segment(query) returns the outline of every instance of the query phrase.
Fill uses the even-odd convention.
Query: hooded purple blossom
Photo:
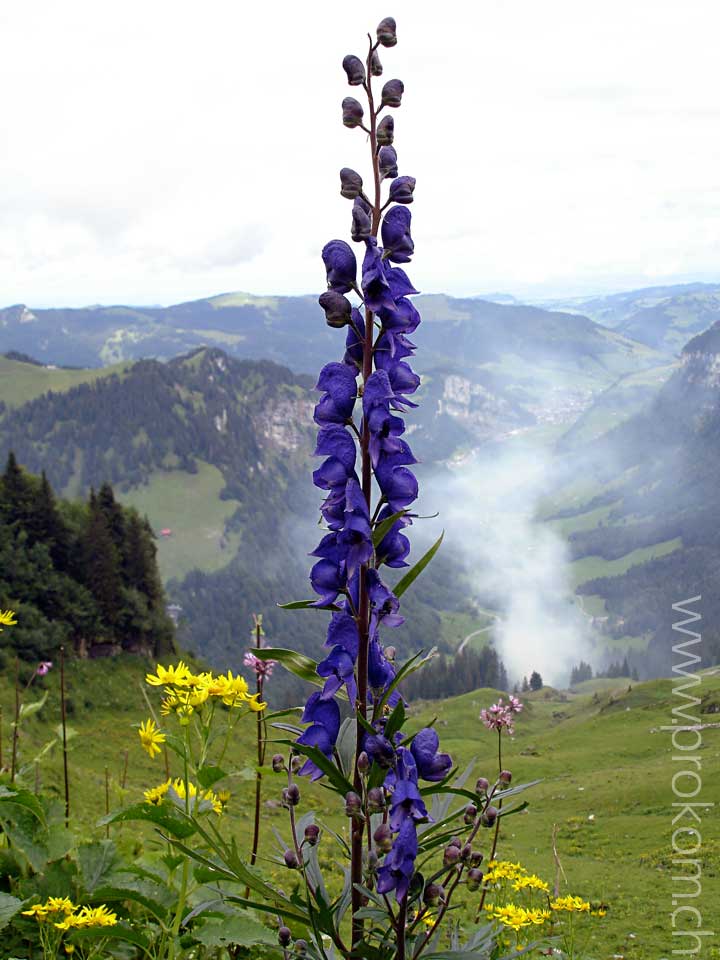
[[[400,531],[412,523],[409,517],[400,517],[391,527],[377,546],[376,553],[379,564],[384,564],[392,568],[400,568],[409,565],[405,562],[410,550],[410,540]],[[381,511],[377,518],[380,523],[392,516],[393,512],[390,507],[386,506]]]
[[[396,203],[409,204],[413,202],[413,194],[416,183],[416,178],[409,176],[402,176],[394,179],[390,186],[389,195],[389,200]]]
[[[323,464],[313,472],[313,482],[318,488],[330,490],[335,487],[345,486],[349,478],[354,475],[357,448],[352,436],[342,427],[337,424],[328,424],[321,429],[318,435],[315,455],[328,457]]]
[[[397,206],[391,208],[386,214],[382,222],[381,231],[382,240],[386,255],[393,263],[405,263],[410,261],[414,251],[414,244],[410,233],[411,215],[406,206]]]
[[[407,895],[414,870],[414,866],[418,851],[417,833],[414,820],[408,819],[403,823],[390,851],[378,871],[376,890],[382,895],[388,894],[394,890],[397,902],[401,903]]]
[[[381,179],[394,178],[398,177],[398,160],[395,148],[391,146],[384,146],[380,148],[378,156],[379,170]]]
[[[347,293],[355,287],[357,272],[357,263],[355,255],[351,247],[343,240],[333,240],[326,244],[322,251],[322,258],[326,267],[328,287],[342,293]]]
[[[321,426],[327,423],[334,423],[345,424],[352,415],[357,393],[357,387],[355,376],[346,364],[334,362],[322,367],[316,389],[325,393],[315,407],[314,420]]]
[[[439,738],[437,732],[432,728],[422,728],[413,739],[410,749],[416,763],[418,774],[422,779],[433,782],[443,781],[452,768],[452,760],[449,754],[439,752]]]
[[[382,250],[378,247],[376,238],[370,236],[366,241],[366,251],[362,267],[362,290],[366,308],[375,312],[383,310],[391,312],[395,310],[395,302],[387,279],[382,256]]]
[[[332,752],[340,729],[340,711],[337,703],[333,699],[323,700],[320,691],[311,695],[305,707],[302,717],[300,722],[312,724],[296,739],[298,744],[317,747],[328,759],[332,756]],[[309,775],[312,780],[320,779],[322,772],[312,760],[308,759],[298,772],[302,776]]]

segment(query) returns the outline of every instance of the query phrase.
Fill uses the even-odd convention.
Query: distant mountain
[[[674,355],[679,353],[690,336],[706,329],[720,319],[720,284],[704,283],[689,283],[680,285],[660,286],[602,296],[542,302],[547,309],[568,310],[586,315],[597,322],[614,329],[626,336],[639,341],[659,351]]]

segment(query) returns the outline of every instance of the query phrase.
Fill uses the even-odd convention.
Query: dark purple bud
[[[477,866],[481,863],[484,858],[484,856],[482,852],[478,850],[473,850],[471,857],[471,862],[473,866]]]
[[[394,118],[388,114],[381,121],[377,128],[376,134],[378,145],[382,146],[391,145],[394,139]]]
[[[301,769],[305,762],[305,758],[300,755],[295,754],[292,758],[291,763],[291,769],[293,773],[297,773]]]
[[[373,834],[373,839],[381,853],[388,853],[392,847],[393,840],[392,836],[392,832],[388,824],[380,824]]]
[[[278,930],[278,942],[281,947],[286,947],[290,944],[292,937],[291,932],[289,928],[285,926],[281,926]]]
[[[449,867],[459,862],[461,854],[460,848],[450,843],[444,850],[443,861],[445,867]]]
[[[396,31],[396,20],[392,17],[385,17],[378,25],[376,33],[378,42],[385,47],[390,47],[395,46],[397,42]]]
[[[282,754],[275,754],[272,758],[272,768],[273,772],[277,773],[282,772],[285,768],[285,760]]]
[[[362,191],[363,184],[362,177],[355,171],[350,168],[342,168],[340,172],[341,188],[341,195],[347,199],[354,199],[359,196]]]
[[[347,75],[349,85],[361,85],[365,79],[365,69],[361,59],[354,55],[346,55],[343,60],[342,65]]]
[[[378,158],[380,175],[381,179],[398,177],[397,154],[393,146],[382,146],[379,152]]]
[[[472,854],[473,852],[471,843],[466,843],[461,850],[461,859],[465,862],[471,859]]]
[[[306,956],[308,947],[307,942],[303,939],[297,939],[295,942],[294,947],[296,955],[301,956]]]
[[[355,99],[351,97],[343,98],[342,105],[342,112],[343,124],[349,128],[354,128],[361,125],[364,113],[362,105]]]
[[[351,236],[354,242],[364,241],[372,235],[372,222],[370,213],[371,207],[361,197],[357,197],[354,202],[352,214]]]
[[[346,293],[353,289],[356,282],[357,270],[357,263],[356,258],[349,244],[342,240],[332,240],[323,247],[322,258],[326,267],[328,287],[342,293]]]
[[[464,813],[464,822],[469,825],[473,823],[477,816],[477,807],[471,803],[466,806]]]
[[[481,817],[481,822],[484,827],[492,827],[497,819],[498,814],[498,810],[494,807],[490,805],[484,811]]]
[[[294,850],[289,849],[284,852],[284,861],[286,866],[290,869],[296,869],[299,867],[299,863],[298,858]]]
[[[501,783],[508,784],[512,781],[512,773],[507,770],[502,770],[499,775],[499,779]]]
[[[370,872],[374,872],[378,865],[379,861],[379,857],[375,851],[371,850],[367,856],[367,866]]]
[[[488,780],[484,777],[480,777],[476,782],[475,788],[477,793],[480,794],[487,793],[490,785]]]
[[[474,867],[468,871],[467,878],[467,886],[469,890],[473,892],[477,890],[482,882],[483,878],[483,872]]]
[[[423,900],[427,905],[432,906],[445,901],[445,892],[444,888],[441,884],[431,883],[425,886],[423,894]]]
[[[381,93],[381,105],[395,108],[400,106],[404,89],[404,85],[402,81],[398,79],[393,79],[386,82],[383,87]]]
[[[372,76],[381,76],[383,72],[383,68],[377,50],[373,50],[371,57],[371,63],[370,67]]]
[[[372,787],[368,792],[367,798],[368,800],[368,811],[371,813],[376,813],[380,812],[384,809],[386,804],[385,797],[385,793],[382,787]]]
[[[355,818],[362,816],[362,799],[356,792],[350,791],[345,796],[345,812],[347,816]]]
[[[364,750],[358,755],[357,762],[357,768],[360,773],[363,774],[367,773],[370,769],[371,763],[370,759],[368,755]]]
[[[413,194],[416,183],[416,178],[409,176],[403,176],[395,178],[390,186],[389,197],[390,201],[403,204],[409,204],[413,202]]]
[[[310,846],[314,846],[318,843],[320,834],[320,828],[315,824],[309,824],[304,831],[304,839]]]
[[[282,793],[283,801],[290,806],[294,806],[298,804],[300,800],[300,792],[297,784],[292,783],[287,787],[283,789]]]
[[[462,841],[458,836],[454,836],[449,840],[449,845],[456,846],[459,850],[462,846]]]
[[[327,324],[334,328],[341,328],[349,324],[351,320],[352,305],[347,298],[336,290],[328,290],[319,297],[319,304],[325,312],[326,320]]]

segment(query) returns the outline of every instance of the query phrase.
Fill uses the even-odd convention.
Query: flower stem
[[[62,741],[63,757],[64,794],[65,804],[65,821],[66,829],[69,825],[70,813],[70,799],[68,765],[66,714],[65,679],[65,655],[64,646],[60,646],[60,677],[61,711]]]

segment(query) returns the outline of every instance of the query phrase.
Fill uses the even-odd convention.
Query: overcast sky
[[[338,169],[346,165],[368,174],[366,136],[341,126],[340,101],[349,93],[340,64],[345,53],[365,54],[364,34],[387,14],[397,17],[399,44],[382,52],[386,79],[399,76],[407,86],[403,107],[394,112],[400,171],[418,177],[412,225],[417,251],[411,275],[422,291],[465,295],[496,291],[539,297],[628,288],[667,280],[720,279],[720,74],[717,51],[720,11],[716,0],[480,0],[438,3],[398,0],[362,3],[219,0],[30,0],[0,4],[0,184],[0,304],[81,305],[95,302],[170,303],[237,289],[260,294],[317,293],[325,283],[319,252],[325,240],[348,236],[350,203],[339,196]]]

